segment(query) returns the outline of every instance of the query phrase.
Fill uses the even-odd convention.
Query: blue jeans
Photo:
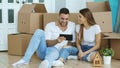
[[[54,47],[53,46],[51,47],[47,47],[45,37],[44,31],[39,29],[37,29],[31,39],[27,49],[24,57],[22,58],[26,61],[29,62],[34,53],[36,52],[38,56],[41,60],[48,60],[49,64],[49,68],[51,67],[53,61],[57,59],[58,59],[59,55],[59,51]]]
[[[78,55],[78,49],[75,47],[72,46],[68,48],[62,48],[60,52],[60,56],[58,57],[62,57],[65,61],[69,55]],[[94,46],[82,45],[81,48],[83,52],[87,51],[88,50]],[[82,60],[87,61],[89,60],[87,58],[90,53],[82,57]]]

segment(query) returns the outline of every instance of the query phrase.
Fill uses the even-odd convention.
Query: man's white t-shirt
[[[73,36],[73,41],[75,41],[75,23],[74,23],[70,21],[68,21],[67,28],[65,31],[63,31],[54,23],[56,22],[51,22],[46,25],[45,30],[45,39],[48,40],[54,40],[58,38],[60,34],[72,34]],[[60,50],[61,49],[61,45],[63,45],[67,44],[67,41],[63,41],[63,42],[57,44],[54,46]],[[60,46],[60,47],[59,48],[59,46]]]
[[[83,28],[83,42],[82,40],[81,45],[83,45],[94,46],[96,43],[96,39],[95,41],[96,37],[96,33],[97,34],[101,32],[100,26],[96,24],[92,26],[88,29]],[[80,27],[80,25],[76,25],[76,32],[79,33]]]

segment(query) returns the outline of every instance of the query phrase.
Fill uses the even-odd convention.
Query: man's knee
[[[33,33],[36,35],[44,35],[44,31],[40,29],[38,29]]]

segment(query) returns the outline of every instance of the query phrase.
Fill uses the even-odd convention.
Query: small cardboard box
[[[44,13],[43,16],[43,20],[44,24],[43,22],[44,29],[46,25],[46,24],[53,21],[57,21],[59,17],[59,14],[57,13]],[[78,23],[78,13],[70,13],[70,15],[69,20],[75,23]]]
[[[8,37],[8,54],[13,55],[24,55],[25,52],[30,40],[32,36],[31,34],[9,34]]]
[[[102,32],[112,32],[112,18],[110,9],[109,4],[108,2],[87,2],[87,6],[92,12],[95,20],[97,24],[99,24],[102,30]]]
[[[40,28],[41,30],[43,27],[43,23],[42,25],[43,21],[43,13],[46,13],[47,12],[45,7],[44,4],[24,4],[20,10],[18,14],[18,32],[23,33],[28,33],[33,34],[35,30]]]

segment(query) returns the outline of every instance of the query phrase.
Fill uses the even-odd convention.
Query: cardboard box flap
[[[24,4],[20,10],[19,13],[36,13],[34,12],[39,13],[46,13],[47,12],[45,7],[44,4]]]
[[[24,13],[31,13],[32,11],[33,10],[34,10],[35,5],[28,4],[24,4],[21,8],[19,12]]]
[[[48,12],[47,11],[44,4],[35,4],[35,9],[34,7],[35,12],[44,13]]]
[[[107,11],[111,11],[110,8],[109,4],[106,0],[106,2],[87,2],[87,7],[93,12],[98,12]]]
[[[103,35],[106,36],[102,39],[120,39],[120,33],[114,33],[110,32],[112,33],[103,33]]]

